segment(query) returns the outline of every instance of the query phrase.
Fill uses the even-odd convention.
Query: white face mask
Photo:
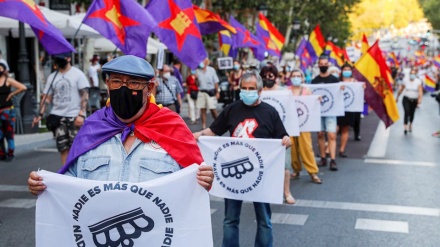
[[[171,75],[170,72],[167,72],[163,74],[163,78],[167,80],[169,79]]]

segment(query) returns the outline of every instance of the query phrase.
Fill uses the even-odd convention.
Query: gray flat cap
[[[102,71],[109,74],[112,73],[116,73],[145,78],[149,80],[155,76],[155,72],[152,66],[148,62],[141,58],[131,55],[124,55],[126,56],[121,56],[114,59],[107,63],[102,66]]]

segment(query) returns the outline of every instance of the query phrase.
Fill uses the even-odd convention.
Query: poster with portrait
[[[217,59],[218,65],[218,69],[222,70],[231,69],[233,68],[233,58],[231,57],[220,57],[218,58]]]

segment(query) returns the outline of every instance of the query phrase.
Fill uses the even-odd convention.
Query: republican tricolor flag
[[[310,34],[309,39],[306,45],[306,48],[310,56],[312,63],[314,63],[323,52],[326,45],[324,38],[321,32],[320,25],[318,24]]]
[[[433,62],[436,67],[440,68],[440,55],[438,55],[434,58]]]
[[[281,55],[281,50],[283,46],[285,41],[285,37],[278,31],[276,27],[272,25],[270,21],[261,13],[259,13],[259,19],[256,24],[256,35],[265,42],[264,43],[264,44],[269,54],[280,57]]]
[[[199,25],[200,31],[202,35],[206,35],[210,34],[217,33],[222,30],[227,30],[232,33],[236,34],[236,29],[233,27],[227,22],[222,19],[216,14],[210,11],[203,9],[202,9],[195,5],[193,5],[194,12],[196,17],[196,19]]]
[[[379,47],[378,41],[376,41],[358,61],[355,65],[355,69],[353,71],[354,77],[359,81],[366,82],[365,99],[370,107],[375,111],[378,116],[384,123],[387,128],[399,119],[399,115],[391,85],[393,82],[390,71],[382,55],[382,52]]]
[[[436,81],[428,75],[425,75],[425,82],[424,89],[427,91],[431,92],[435,91],[436,87]]]

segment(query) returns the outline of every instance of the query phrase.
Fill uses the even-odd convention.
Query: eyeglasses
[[[152,81],[145,81],[129,80],[124,82],[123,80],[119,79],[109,79],[110,89],[111,90],[113,90],[121,88],[124,83],[129,89],[134,90],[142,90]]]
[[[273,74],[267,74],[263,77],[269,79],[274,79],[275,77],[275,75]]]

